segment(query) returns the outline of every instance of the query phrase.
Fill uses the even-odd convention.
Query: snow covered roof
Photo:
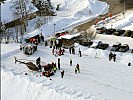
[[[41,30],[37,29],[33,31],[28,33],[23,37],[25,38],[30,38],[35,36],[41,33]]]
[[[78,34],[70,35],[69,34],[62,36],[61,36],[57,39],[72,39],[72,38],[80,36],[80,33],[76,33]]]
[[[2,4],[1,5],[1,19],[2,23],[7,23],[12,21],[18,18],[14,18],[16,17],[13,15],[13,10],[12,6],[14,6],[14,2],[19,0],[7,0]],[[27,14],[32,13],[37,11],[37,9],[31,2],[31,0],[27,0],[25,1],[29,3],[26,4],[26,10],[31,12],[27,12],[29,13]]]

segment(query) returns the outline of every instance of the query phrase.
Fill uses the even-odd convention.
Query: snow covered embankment
[[[65,29],[71,28],[75,26],[80,25],[82,22],[82,24],[100,15],[102,15],[108,12],[109,5],[107,3],[96,0],[51,0],[52,4],[55,9],[58,4],[62,4],[60,5],[60,9],[61,10],[57,11],[57,16],[53,17],[51,22],[50,20],[50,22],[45,24],[40,27],[40,30],[42,30],[43,35],[48,36],[53,34],[54,33],[54,29],[55,27],[55,32],[62,31],[63,29],[67,30]],[[34,25],[30,26],[31,32],[34,30],[33,26]]]
[[[47,80],[47,82],[35,84],[37,83],[30,81],[31,80],[27,77],[21,77],[21,75],[17,75],[17,76],[10,72],[6,72],[3,70],[1,71],[2,75],[1,73],[2,77],[1,75],[2,83],[2,100],[45,100],[43,99],[47,100],[51,99],[49,100],[85,100],[85,98],[81,97],[80,98],[76,98],[72,95],[70,95],[66,93],[60,93],[58,92],[54,89],[49,88],[49,86],[51,82],[50,81],[52,80]],[[11,94],[9,95],[7,97],[7,94]],[[91,100],[93,99],[91,98],[90,98]]]

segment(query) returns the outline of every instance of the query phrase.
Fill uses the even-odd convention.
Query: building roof
[[[80,36],[80,33],[76,33],[78,34],[69,35],[69,34],[62,36],[61,36],[57,39],[70,39]]]
[[[41,33],[41,30],[37,29],[33,31],[28,33],[23,37],[25,38],[30,38],[35,36]]]

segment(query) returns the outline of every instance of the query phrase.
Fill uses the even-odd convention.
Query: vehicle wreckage
[[[41,64],[40,64],[42,68],[42,70],[39,69],[35,63],[34,65],[35,61],[33,60],[22,59],[18,59],[15,57],[14,56],[15,60],[15,65],[18,61],[20,64],[25,64],[31,71],[35,71],[42,72],[42,75],[48,77],[52,76],[53,75],[54,75],[53,67],[52,64],[46,64],[46,63],[41,61]]]

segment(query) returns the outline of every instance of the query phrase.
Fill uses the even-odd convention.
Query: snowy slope
[[[53,56],[51,51],[53,50],[48,47],[45,47],[42,45],[39,46],[38,51],[33,54],[32,56],[28,56],[24,55],[21,51],[19,51],[15,53],[9,50],[10,54],[11,55],[2,55],[2,68],[1,66],[2,72],[2,100],[6,100],[10,98],[12,98],[9,100],[24,100],[22,99],[31,100],[36,100],[34,99],[43,100],[50,100],[104,100],[132,100],[133,98],[133,78],[132,80],[133,72],[133,65],[129,67],[128,68],[127,64],[129,61],[133,64],[133,55],[130,53],[125,53],[121,54],[117,53],[117,58],[116,62],[110,61],[109,63],[108,58],[109,51],[100,50],[96,50],[89,48],[83,47],[77,44],[75,44],[76,51],[76,55],[70,55],[67,49],[65,51],[65,55],[64,55],[60,57],[61,61],[61,71],[65,69],[65,75],[63,79],[60,76],[60,72],[58,69],[56,74],[50,78],[53,80],[49,80],[49,78],[38,76],[42,73],[35,73],[29,72],[27,67],[24,65],[17,63],[16,65],[14,62],[14,56],[15,56],[21,59],[29,59],[34,60],[38,57],[40,56],[42,60],[43,61],[47,63],[56,62],[57,62],[57,57]],[[79,63],[81,71],[82,72],[78,74],[74,74],[74,69],[77,63]],[[78,55],[78,53],[79,47],[83,54],[84,55],[80,58]],[[73,61],[73,66],[70,66],[69,63],[70,57]],[[96,51],[98,51],[97,58],[95,58]],[[26,77],[25,72],[29,73]]]
[[[133,9],[129,9],[131,10],[126,10],[125,13],[125,15],[124,15],[121,13],[112,17],[114,19],[107,18],[109,19],[105,19],[108,20],[103,23],[106,23],[102,25],[108,28],[111,28],[111,24],[112,26],[112,28],[118,29],[132,30],[133,30]]]
[[[4,4],[1,4],[1,19],[2,23],[7,23],[12,21],[16,19],[13,14],[13,8],[10,8],[13,6],[13,2],[15,1],[19,1],[18,0],[6,0]],[[25,0],[27,1],[26,10],[29,11],[30,9],[30,13],[32,13],[38,10],[37,9],[34,5],[33,7],[33,4],[31,2],[31,0]]]
[[[48,23],[44,25],[43,24],[41,28],[40,26],[40,30],[42,29],[43,34],[46,36],[53,34],[54,34],[54,24],[57,24],[55,25],[55,29],[56,33],[58,31],[62,31],[63,29],[67,30],[66,29],[82,23],[87,21],[99,15],[104,14],[108,11],[108,9],[109,5],[107,3],[96,0],[51,0],[52,3],[54,8],[56,8],[57,5],[60,4],[60,10],[56,12],[57,14],[57,16],[51,18],[53,19]],[[29,29],[32,29],[29,31],[33,31],[34,29],[32,24]]]

